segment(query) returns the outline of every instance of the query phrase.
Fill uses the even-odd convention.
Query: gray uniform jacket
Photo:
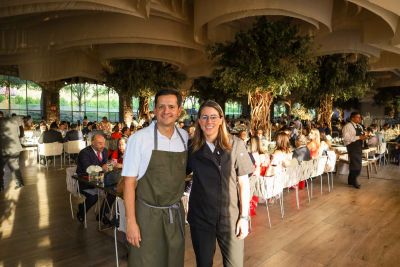
[[[19,137],[19,125],[18,118],[13,117],[11,118],[0,118],[0,140],[1,156],[18,156],[23,149]]]

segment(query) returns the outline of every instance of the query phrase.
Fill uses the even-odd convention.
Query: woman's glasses
[[[203,115],[199,118],[204,121],[210,120],[211,122],[215,122],[217,119],[222,118],[220,116],[216,115],[209,115],[211,116],[207,115]]]

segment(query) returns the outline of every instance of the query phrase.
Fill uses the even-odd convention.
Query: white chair
[[[116,266],[118,267],[119,265],[118,249],[117,238],[117,230],[121,232],[126,233],[126,223],[125,208],[124,201],[121,197],[116,197],[115,204],[115,214],[116,218],[114,232],[115,249],[116,257]]]
[[[77,140],[73,141],[69,141],[65,143],[64,144],[64,163],[66,154],[68,154],[69,164],[70,162],[71,155],[75,154],[79,154],[80,151],[85,148],[86,144],[85,141],[81,140]]]
[[[296,201],[297,207],[299,210],[299,203],[298,188],[298,184],[300,180],[301,175],[300,174],[300,166],[298,163],[297,159],[292,159],[289,163],[285,170],[283,177],[284,178],[284,182],[283,187],[286,188],[294,187],[296,191]]]
[[[72,178],[72,177],[76,172],[76,166],[72,166],[74,167],[70,167],[66,168],[66,179],[67,191],[69,192],[70,196],[69,198],[70,202],[70,207],[71,211],[72,219],[74,219],[74,215],[72,203],[72,196],[73,196],[81,200],[81,199],[85,200],[85,197],[85,196],[80,193],[78,180]],[[85,211],[84,216],[84,225],[86,229],[87,227],[86,213]],[[86,207],[85,202],[83,202],[84,206],[84,210],[86,211]]]
[[[318,158],[313,160],[314,162],[313,168],[313,172],[311,178],[311,197],[313,197],[313,189],[312,178],[319,177],[320,177],[320,191],[322,196],[322,193],[323,175],[327,161],[327,156],[322,156]],[[330,190],[329,177],[328,179],[328,184],[329,192]]]
[[[311,199],[310,196],[309,187],[308,183],[308,179],[310,179],[314,169],[314,162],[313,160],[309,160],[307,161],[302,161],[300,165],[300,173],[299,171],[300,177],[300,181],[305,181],[306,183],[307,193],[309,202],[309,204]]]
[[[53,142],[55,143],[50,143],[38,144],[38,149],[39,159],[41,155],[42,157],[43,155],[46,165],[47,170],[48,168],[48,164],[47,157],[53,156],[53,163],[55,167],[55,158],[56,156],[60,156],[61,168],[62,166],[62,158],[63,148],[63,144],[58,142]]]
[[[281,173],[280,174],[276,174],[272,176],[258,176],[259,180],[260,192],[261,196],[266,202],[267,212],[269,225],[270,229],[272,227],[270,217],[269,209],[268,204],[268,200],[274,197],[278,196],[280,201],[281,216],[283,219],[283,179]]]
[[[383,160],[383,165],[387,164],[386,151],[387,153],[387,143],[382,143],[378,146],[378,150],[376,154],[375,155],[377,158],[379,162],[378,162],[380,167]]]
[[[335,171],[337,158],[336,153],[333,151],[327,151],[327,161],[326,163],[324,172],[327,174],[328,178],[328,185],[329,183],[329,179],[331,183],[330,190],[328,186],[329,193],[331,188],[333,191],[333,172]]]

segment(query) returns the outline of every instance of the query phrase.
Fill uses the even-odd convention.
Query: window
[[[40,120],[41,116],[41,110],[40,106],[41,96],[41,88],[36,84],[30,81],[23,80],[17,77],[8,76],[0,75],[0,109],[7,115],[14,113],[22,116],[31,115],[32,119],[36,121]]]
[[[60,113],[61,120],[72,121],[82,120],[86,115],[89,121],[100,121],[102,117],[106,117],[111,121],[119,121],[119,98],[117,93],[111,89],[103,85],[83,83],[79,83],[66,86],[60,90],[60,107],[61,115]]]

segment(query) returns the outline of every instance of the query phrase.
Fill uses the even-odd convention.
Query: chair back
[[[38,151],[39,155],[44,156],[54,156],[61,155],[63,151],[63,144],[58,142],[53,142],[55,143],[48,143],[38,144]]]
[[[324,172],[327,161],[327,156],[322,156],[318,158],[317,161],[316,176],[319,176],[323,174]]]
[[[302,161],[300,165],[300,173],[301,181],[302,181],[306,180],[310,178],[313,172],[314,165],[314,161],[313,160],[310,160],[306,161]]]
[[[64,148],[66,153],[71,154],[77,154],[86,146],[85,141],[81,140],[75,140],[73,141],[69,141],[65,143],[64,144]]]
[[[335,170],[336,162],[336,153],[333,151],[327,151],[327,161],[325,167],[325,172],[333,172]]]
[[[381,155],[385,154],[387,146],[387,143],[381,143],[378,147],[378,149],[377,154]]]
[[[116,199],[115,204],[116,202],[116,208],[115,208],[117,224],[116,225],[117,230],[125,233],[126,231],[126,222],[125,209],[124,200],[121,198],[117,196]]]
[[[284,188],[291,187],[297,185],[300,180],[300,175],[299,170],[300,172],[300,166],[298,163],[297,159],[292,159],[289,163],[287,167],[285,168],[283,178],[284,178],[284,182],[283,186]]]
[[[79,185],[78,180],[72,178],[72,177],[76,172],[76,166],[74,166],[66,168],[66,179],[67,191],[76,197],[79,197],[80,194],[79,189]]]

